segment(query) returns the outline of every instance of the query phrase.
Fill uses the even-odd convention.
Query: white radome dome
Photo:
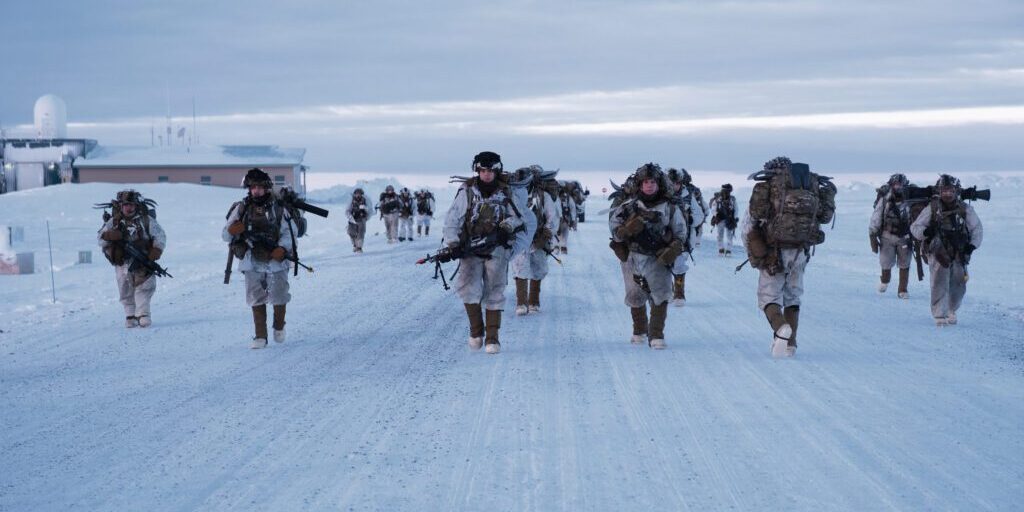
[[[34,119],[36,135],[38,138],[51,139],[67,138],[67,111],[65,102],[59,96],[48,94],[39,98],[36,102],[34,108]]]

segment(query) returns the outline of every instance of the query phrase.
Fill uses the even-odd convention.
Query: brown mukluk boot
[[[631,313],[633,324],[633,334],[631,338],[631,343],[636,344],[642,343],[648,332],[648,321],[646,308],[646,304],[640,307],[635,307],[631,308]]]
[[[486,330],[485,351],[490,354],[497,354],[500,350],[499,334],[502,310],[486,310]]]
[[[286,306],[284,303],[279,305],[273,305],[273,335],[275,343],[283,343],[285,340],[285,320]]]
[[[266,303],[252,307],[253,317],[255,329],[255,336],[252,342],[251,349],[261,349],[266,347],[268,335],[267,326],[267,310]]]
[[[800,310],[800,305],[798,305],[784,307],[784,317],[787,324],[789,324],[792,330],[792,334],[787,345],[786,353],[787,357],[791,357],[795,355],[797,344],[797,335]]]
[[[529,282],[528,307],[530,312],[539,312],[540,301],[541,281],[531,279]]]
[[[886,291],[889,284],[891,280],[891,269],[882,269],[881,272],[880,283],[878,287],[879,293],[883,293]]]
[[[678,275],[674,275],[673,282],[673,306],[681,307],[685,305],[685,274]]]
[[[765,306],[764,311],[773,331],[773,337],[770,349],[772,357],[778,358],[786,356],[786,349],[793,334],[792,328],[787,322],[781,306],[775,303],[771,303]]]
[[[465,308],[468,316],[470,333],[468,344],[470,349],[477,350],[481,348],[483,344],[484,333],[485,329],[482,308],[480,303],[466,303]]]
[[[664,328],[667,317],[667,311],[668,303],[667,301],[655,306],[652,306],[650,320],[648,342],[650,347],[656,349],[665,349],[667,345],[665,344]]]
[[[899,278],[898,287],[898,297],[902,299],[907,299],[909,296],[908,289],[910,270],[909,268],[904,269],[902,267],[899,271],[898,280]]]
[[[519,278],[515,278],[516,298],[516,303],[515,314],[518,316],[526,315],[528,312],[528,288],[529,280]]]

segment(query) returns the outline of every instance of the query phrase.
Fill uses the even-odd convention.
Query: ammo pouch
[[[229,247],[234,256],[240,260],[244,258],[248,250],[248,246],[243,240],[240,239],[233,241],[229,244]]]
[[[744,240],[751,266],[755,268],[759,269],[771,250],[766,241],[760,228],[754,227],[746,234]]]
[[[272,249],[263,244],[255,243],[257,244],[253,244],[252,251],[252,256],[253,260],[260,262],[269,262],[271,258],[270,256]]]
[[[486,202],[484,202],[479,205],[476,218],[469,229],[471,237],[485,237],[495,231],[497,224],[496,213],[493,206]]]
[[[119,266],[124,264],[125,252],[123,247],[120,242],[113,242],[105,248],[103,250],[104,255],[108,261],[114,266]]]

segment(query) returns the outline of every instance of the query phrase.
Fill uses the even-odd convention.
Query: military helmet
[[[637,181],[641,182],[647,179],[653,179],[659,182],[659,183],[665,179],[665,174],[659,165],[654,163],[648,163],[641,166],[635,171],[634,175]]]
[[[788,169],[792,165],[792,161],[788,157],[784,156],[778,156],[764,163],[763,169],[767,171],[784,171]]]
[[[936,183],[935,187],[938,189],[944,187],[953,187],[959,192],[961,188],[961,184],[959,179],[950,175],[946,174],[942,174]]]
[[[364,190],[362,188],[358,188],[358,187],[353,190],[353,194],[356,195],[362,195],[364,194]]]
[[[721,190],[727,192],[732,192],[733,190],[733,186],[729,183],[727,183],[722,185]]]
[[[891,175],[887,183],[891,185],[898,183],[905,187],[909,185],[909,180],[904,174],[900,173],[896,173]]]
[[[387,185],[385,189],[385,192],[393,193],[394,191],[394,187],[391,185]]]
[[[268,174],[259,168],[252,168],[247,171],[242,183],[242,187],[247,189],[253,186],[262,186],[267,189],[273,189],[273,182]]]
[[[685,168],[681,168],[680,171],[682,175],[681,180],[681,182],[685,185],[690,185],[692,182],[692,178],[690,174]]]
[[[400,192],[404,195],[408,195],[410,192],[408,188],[407,187],[403,187]]]
[[[142,203],[142,199],[141,194],[133,189],[128,189],[117,192],[115,201],[120,204],[133,204],[138,205]]]
[[[490,151],[483,151],[474,156],[472,166],[472,170],[475,172],[482,168],[490,169],[497,173],[501,172],[503,168],[500,155]]]
[[[669,168],[667,172],[668,179],[674,183],[682,183],[682,173],[677,169],[673,168]]]

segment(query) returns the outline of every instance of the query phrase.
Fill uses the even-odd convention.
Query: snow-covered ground
[[[229,286],[221,284],[227,251],[219,236],[226,210],[242,191],[171,183],[138,187],[155,200],[170,243],[162,262],[175,277],[159,281],[151,329],[124,329],[111,269],[94,246],[100,216],[91,203],[107,201],[120,186],[95,184],[52,187],[0,196],[0,224],[26,227],[26,240],[13,248],[36,251],[36,274],[0,278],[0,510],[319,510],[1017,510],[1024,501],[1024,267],[1019,262],[1024,234],[1021,188],[1008,186],[993,190],[994,202],[975,204],[987,235],[970,268],[971,279],[958,327],[937,330],[930,319],[926,284],[913,280],[910,301],[876,293],[877,259],[868,249],[866,227],[874,192],[862,186],[840,191],[837,224],[809,264],[796,360],[770,360],[766,322],[754,303],[755,272],[732,273],[742,256],[720,259],[707,239],[687,280],[687,307],[669,309],[667,351],[629,345],[630,322],[598,195],[591,195],[589,219],[571,239],[570,253],[545,281],[540,315],[504,315],[500,356],[468,352],[461,302],[412,261],[435,248],[439,237],[389,247],[372,224],[365,255],[351,254],[339,204],[327,220],[310,216],[310,235],[301,241],[301,256],[316,269],[293,280],[287,343],[256,352],[247,348],[253,327],[237,272]],[[57,303],[51,303],[45,225],[51,223]],[[75,265],[78,250],[93,249],[93,265]]]

